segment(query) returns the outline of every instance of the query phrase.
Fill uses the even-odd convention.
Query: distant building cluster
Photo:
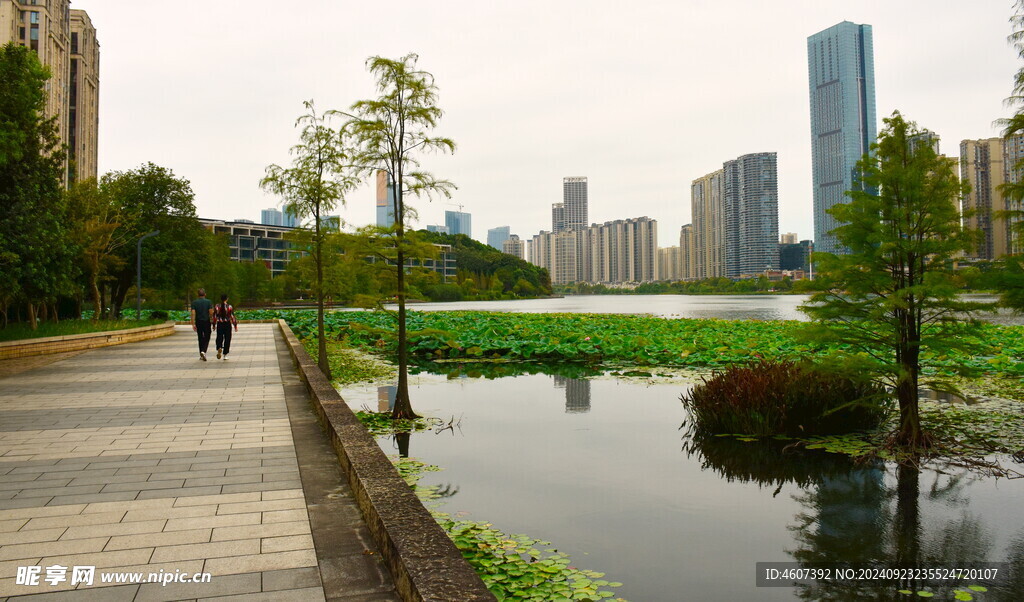
[[[70,0],[2,0],[0,4],[0,46],[12,42],[30,49],[36,53],[41,63],[50,70],[51,77],[46,86],[45,116],[57,118],[59,140],[68,150],[64,182],[65,186],[76,181],[98,177],[99,45],[96,32],[86,11],[70,8]]]
[[[657,222],[647,217],[615,220],[601,224],[585,224],[588,217],[588,181],[586,177],[568,177],[563,179],[563,202],[552,205],[552,229],[533,236],[527,243],[527,258],[529,262],[548,270],[553,284],[564,284],[578,282],[613,284],[651,282],[657,280]]]

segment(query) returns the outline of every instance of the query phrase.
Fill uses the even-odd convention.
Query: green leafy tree
[[[841,225],[832,231],[848,250],[848,255],[816,254],[822,286],[828,286],[800,308],[815,320],[819,337],[845,342],[864,357],[864,369],[871,371],[894,388],[900,409],[899,425],[893,443],[915,447],[929,447],[933,439],[921,429],[918,408],[919,384],[930,357],[967,346],[975,340],[976,323],[966,317],[987,305],[960,301],[951,270],[953,257],[973,246],[977,236],[962,228],[957,204],[965,190],[954,173],[953,160],[938,156],[928,144],[916,144],[912,138],[920,131],[895,111],[872,149],[858,164],[864,187],[847,192],[851,202],[834,206],[830,212]],[[949,387],[942,383],[933,383],[934,387]]]
[[[432,152],[455,152],[455,143],[450,139],[430,135],[444,112],[437,106],[437,87],[431,74],[417,68],[418,55],[410,54],[396,60],[376,56],[367,60],[367,68],[376,78],[378,97],[353,103],[345,129],[358,141],[358,150],[353,161],[359,173],[367,177],[382,169],[386,171],[395,188],[395,222],[393,230],[397,277],[398,325],[398,353],[399,375],[393,417],[398,418],[417,417],[412,409],[408,389],[408,346],[406,326],[406,286],[404,269],[405,259],[409,254],[406,238],[406,223],[411,208],[406,205],[406,195],[419,197],[439,194],[449,198],[454,185],[420,169],[419,156]]]
[[[57,116],[45,117],[45,85],[51,74],[39,61],[35,53],[23,47],[9,43],[0,48],[0,129],[0,207],[2,211],[0,222],[0,300],[6,322],[6,308],[16,301],[27,306],[30,327],[36,328],[39,309],[55,303],[57,296],[71,291],[76,251],[66,231],[66,200],[62,192],[63,165],[66,156],[58,137]]]
[[[134,289],[136,278],[136,241],[149,231],[160,230],[160,235],[146,240],[143,251],[143,280],[149,287],[169,291],[184,301],[189,298],[189,288],[203,271],[207,259],[202,252],[204,245],[204,230],[197,218],[193,192],[188,180],[175,176],[172,170],[150,163],[146,163],[133,170],[109,172],[100,179],[100,190],[112,200],[121,215],[121,234],[128,242],[116,251],[122,261],[120,267],[112,272],[111,306],[113,318],[119,318],[129,292]]]
[[[1000,259],[1001,269],[993,279],[1000,291],[1002,304],[1019,312],[1024,310],[1024,253],[1019,252]],[[1003,185],[1002,192],[1009,208],[993,216],[997,219],[1010,220],[1013,234],[1016,238],[1018,250],[1024,246],[1024,158],[1013,166],[1015,177]],[[1024,65],[1015,75],[1012,95],[1006,101],[1009,106],[1015,107],[1016,111],[1012,117],[996,122],[1003,127],[1003,137],[1010,138],[1024,133]],[[1024,0],[1018,0],[1015,5],[1016,11],[1010,20],[1014,31],[1008,39],[1020,58],[1024,59]]]
[[[345,194],[357,186],[358,180],[349,174],[350,156],[343,133],[331,127],[330,122],[334,113],[318,114],[311,100],[304,103],[307,113],[297,118],[296,127],[301,127],[300,143],[292,147],[293,166],[285,168],[275,164],[268,166],[260,183],[261,188],[282,197],[286,213],[304,219],[311,218],[309,228],[311,232],[311,253],[315,267],[315,277],[312,283],[317,302],[318,363],[322,372],[330,379],[331,374],[326,345],[324,322],[324,272],[325,240],[332,227],[324,218],[339,204],[345,204]]]
[[[106,319],[105,295],[101,291],[113,273],[124,266],[125,257],[118,255],[118,251],[133,242],[130,230],[122,226],[123,221],[130,218],[106,191],[100,189],[95,178],[73,183],[67,192],[71,229],[70,234],[79,248],[79,259],[84,271],[87,294],[93,305],[93,320]]]

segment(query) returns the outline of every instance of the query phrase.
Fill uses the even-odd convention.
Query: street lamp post
[[[142,271],[141,264],[142,242],[147,238],[154,236],[161,232],[157,230],[141,236],[137,243],[137,320],[141,320],[141,275]]]

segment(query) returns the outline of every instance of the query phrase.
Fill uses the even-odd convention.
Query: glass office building
[[[816,250],[833,253],[845,252],[834,236],[828,233],[840,224],[826,211],[834,205],[849,202],[845,192],[857,185],[856,163],[866,154],[877,136],[872,27],[845,21],[808,37],[808,55],[812,144],[813,194]]]

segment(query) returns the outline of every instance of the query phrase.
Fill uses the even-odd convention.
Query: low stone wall
[[[279,324],[292,356],[311,396],[313,408],[326,430],[355,495],[363,516],[387,563],[400,595],[406,601],[471,601],[495,599],[413,491],[399,475],[390,461],[305,350],[283,319]]]
[[[0,342],[0,360],[84,350],[147,340],[173,334],[175,322],[169,321],[162,324],[129,329],[42,338]]]

